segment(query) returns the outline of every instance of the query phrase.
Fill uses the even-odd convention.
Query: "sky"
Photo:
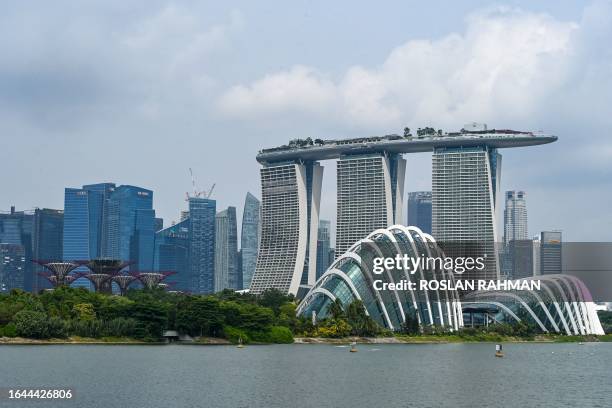
[[[530,234],[549,229],[561,229],[567,241],[612,241],[612,46],[612,1],[510,1],[495,3],[484,1],[356,1],[172,2],[155,0],[80,2],[57,1],[3,2],[0,18],[0,209],[62,208],[64,188],[100,182],[137,185],[154,190],[154,208],[168,226],[186,206],[184,193],[191,190],[189,167],[193,169],[198,189],[205,190],[216,184],[213,194],[219,210],[233,204],[240,215],[247,190],[260,197],[257,150],[282,144],[294,138],[342,138],[401,133],[405,125],[413,129],[427,126],[453,131],[472,121],[488,123],[489,127],[544,131],[560,137],[556,144],[503,150],[501,189],[526,191]],[[409,155],[405,191],[431,190],[431,159],[429,154]],[[321,218],[335,220],[335,163],[325,160]]]

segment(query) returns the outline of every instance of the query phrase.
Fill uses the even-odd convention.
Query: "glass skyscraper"
[[[540,237],[540,275],[553,274],[562,274],[562,231],[542,231]]]
[[[506,191],[505,199],[504,220],[504,244],[508,245],[511,240],[525,240],[529,238],[527,218],[526,195],[524,191]]]
[[[19,244],[0,243],[0,293],[7,293],[14,289],[24,289],[25,270],[26,262],[26,256],[24,246]]]
[[[533,255],[532,245],[528,234],[527,217],[526,196],[524,191],[506,191],[505,196],[504,222],[503,250],[500,254],[500,259],[501,271],[504,276],[518,279],[519,277],[532,276],[533,270],[533,266],[529,267],[528,263],[529,257]]]
[[[320,220],[319,223],[317,247],[317,264],[316,279],[318,280],[332,263],[333,257],[330,258],[331,252],[331,239],[330,235],[331,227],[330,221],[326,220]]]
[[[129,268],[133,271],[151,271],[153,267],[153,257],[155,226],[155,212],[153,208],[153,192],[144,188],[127,185],[123,185],[115,188],[110,195],[105,213],[106,225],[105,249],[102,255],[106,258],[117,259],[134,262]]]
[[[241,279],[238,275],[239,270],[238,258],[237,231],[236,208],[231,206],[216,215],[215,246],[215,293],[228,288],[236,290],[241,289],[242,285]]]
[[[101,257],[102,225],[104,213],[104,196],[97,187],[101,187],[103,185],[93,185],[97,188],[89,189],[84,187],[80,189],[76,188],[66,188],[64,205],[63,256],[64,261],[87,260]],[[71,285],[92,289],[91,283],[86,278],[79,278]],[[86,267],[79,267],[76,272],[87,272]]]
[[[5,287],[24,289],[30,291],[33,271],[32,258],[32,244],[33,216],[30,212],[20,211],[16,211],[12,206],[10,212],[6,213],[0,213],[0,244],[4,244],[4,256],[8,257],[5,271],[11,271],[5,273],[4,277],[5,281]],[[21,257],[23,257],[23,266],[21,263]]]
[[[190,291],[189,266],[189,245],[190,247],[189,218],[155,233],[154,271],[172,271],[177,273],[171,278],[177,284],[172,288],[181,291]]]
[[[253,275],[255,271],[259,242],[259,236],[261,227],[260,220],[260,201],[250,193],[246,194],[242,220],[241,237],[241,256],[242,278],[242,285],[241,289],[250,287]]]
[[[32,239],[33,250],[32,259],[51,262],[56,261],[61,261],[63,257],[63,241],[64,213],[62,210],[48,209],[37,209],[34,211],[33,234],[33,241]],[[34,271],[29,283],[26,275],[26,289],[36,293],[43,289],[50,288],[50,283],[44,278],[37,274],[45,269],[41,266],[37,264],[33,265]]]
[[[416,192],[409,192],[407,202],[407,226],[415,226],[425,233],[431,234],[432,230],[432,195],[431,191],[420,191]]]
[[[216,201],[209,199],[197,197],[189,197],[189,247],[190,281],[189,287],[191,292],[208,294],[214,292],[215,277],[215,229]]]

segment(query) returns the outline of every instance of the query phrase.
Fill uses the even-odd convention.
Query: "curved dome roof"
[[[378,229],[356,243],[346,252],[334,261],[301,302],[298,308],[298,314],[309,317],[314,311],[318,317],[323,318],[327,316],[329,306],[338,298],[344,307],[356,300],[361,300],[368,314],[382,326],[392,330],[398,329],[410,319],[416,319],[420,326],[436,326],[456,330],[463,325],[461,307],[457,292],[450,290],[375,290],[375,280],[378,288],[383,283],[397,284],[419,280],[454,280],[452,272],[442,269],[425,270],[420,268],[413,274],[404,270],[386,268],[382,274],[375,274],[372,267],[374,258],[394,258],[405,254],[410,257],[429,256],[433,257],[444,256],[431,235],[422,232],[419,228],[394,225],[385,229]]]

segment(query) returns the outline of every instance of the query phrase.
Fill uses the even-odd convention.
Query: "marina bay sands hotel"
[[[316,279],[317,242],[323,171],[322,160],[337,160],[337,198],[336,255],[341,255],[355,243],[374,231],[396,224],[403,224],[404,194],[406,162],[402,154],[432,151],[432,234],[437,242],[480,242],[490,246],[486,251],[489,255],[485,276],[479,275],[479,279],[498,279],[499,267],[494,244],[497,236],[496,219],[496,200],[500,186],[501,156],[497,149],[545,144],[558,140],[556,136],[509,130],[487,129],[486,125],[473,123],[454,133],[444,133],[427,128],[415,136],[409,134],[337,140],[294,140],[289,145],[260,150],[256,160],[261,164],[262,202],[262,228],[257,263],[250,290],[257,294],[274,287],[285,293],[297,294],[313,285]]]

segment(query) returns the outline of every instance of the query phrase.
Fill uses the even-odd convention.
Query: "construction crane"
[[[189,192],[186,192],[186,199],[184,200],[188,201],[190,197],[197,198],[203,198],[201,197],[208,199],[210,198],[213,192],[216,185],[216,183],[214,183],[208,191],[202,190],[204,191],[199,191],[196,189],[196,185],[195,178],[192,169],[193,168],[189,168],[189,173],[190,173],[193,192],[191,196],[190,196]]]

